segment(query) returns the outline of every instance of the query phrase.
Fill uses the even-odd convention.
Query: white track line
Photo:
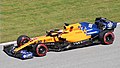
[[[12,44],[16,44],[18,42],[14,41],[10,41],[12,42],[1,43],[0,46],[3,46]]]
[[[12,42],[1,43],[0,46],[3,46],[12,44],[16,44],[18,42],[14,41],[10,41]],[[120,22],[118,22],[117,25],[120,25]]]
[[[120,25],[120,22],[118,22],[117,25]]]

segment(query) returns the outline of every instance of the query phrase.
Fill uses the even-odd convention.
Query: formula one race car
[[[48,51],[58,51],[56,52],[67,50],[73,48],[81,47],[90,45],[94,44],[98,43],[96,44],[101,44],[108,45],[113,43],[115,37],[114,36],[113,32],[117,25],[117,22],[114,22],[109,20],[105,18],[99,17],[98,19],[97,17],[94,24],[91,24],[87,22],[82,22],[74,24],[69,24],[65,23],[64,29],[60,30],[62,29],[56,29],[48,31],[46,31],[46,35],[45,36],[41,36],[33,38],[29,38],[28,36],[24,35],[19,36],[17,40],[17,46],[13,45],[9,45],[5,46],[4,47],[3,51],[10,56],[22,59],[26,59],[33,58],[33,56],[37,56],[40,57],[45,56]]]

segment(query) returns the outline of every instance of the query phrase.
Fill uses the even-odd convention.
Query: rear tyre
[[[23,45],[29,41],[31,39],[29,37],[25,35],[22,35],[18,37],[17,42],[18,47],[19,47]]]
[[[34,46],[33,49],[35,56],[36,56],[40,57],[45,56],[48,51],[47,45],[46,47],[44,44],[38,44]]]
[[[113,33],[110,31],[106,30],[102,32],[99,34],[99,40],[100,40],[102,44],[108,45],[113,43],[115,37]]]

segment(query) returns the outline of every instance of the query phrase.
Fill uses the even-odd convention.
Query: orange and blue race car
[[[17,46],[16,46],[12,44],[13,45],[8,45],[4,46],[4,47],[3,51],[10,56],[21,59],[26,59],[33,58],[33,56],[37,56],[40,57],[45,56],[47,52],[52,51],[60,52],[61,51],[68,50],[73,48],[84,47],[82,46],[87,46],[95,44],[99,44],[108,45],[113,43],[115,37],[113,33],[113,32],[117,25],[117,22],[114,22],[109,20],[105,18],[100,17],[95,19],[95,23],[93,24],[91,24],[87,22],[82,22],[73,24],[69,24],[65,23],[64,28],[65,29],[56,29],[48,31],[46,31],[46,35],[45,36],[41,36],[33,38],[29,38],[28,36],[24,35],[19,36],[17,40]]]

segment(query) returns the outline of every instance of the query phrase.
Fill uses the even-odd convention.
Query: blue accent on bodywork
[[[88,22],[80,22],[81,26],[84,27],[89,28],[87,29],[92,28],[97,28],[97,25],[93,24],[91,24]],[[93,26],[90,26],[91,25]]]
[[[108,21],[110,22],[106,22],[104,23],[106,27],[106,29],[116,28],[117,24],[118,23],[114,22]]]
[[[81,27],[82,30],[86,30],[88,32],[85,34],[95,36],[96,35],[101,31],[98,29],[96,24],[91,24],[87,22],[80,22],[81,26]]]
[[[26,51],[28,50],[21,50],[20,53],[22,54],[21,59],[24,59],[33,58],[33,53],[31,52]]]
[[[95,19],[95,24],[99,27],[97,28],[103,27],[102,31],[103,30],[107,29],[110,30],[114,30],[115,27],[116,29],[117,23],[118,22],[114,22],[105,18],[99,17]]]

